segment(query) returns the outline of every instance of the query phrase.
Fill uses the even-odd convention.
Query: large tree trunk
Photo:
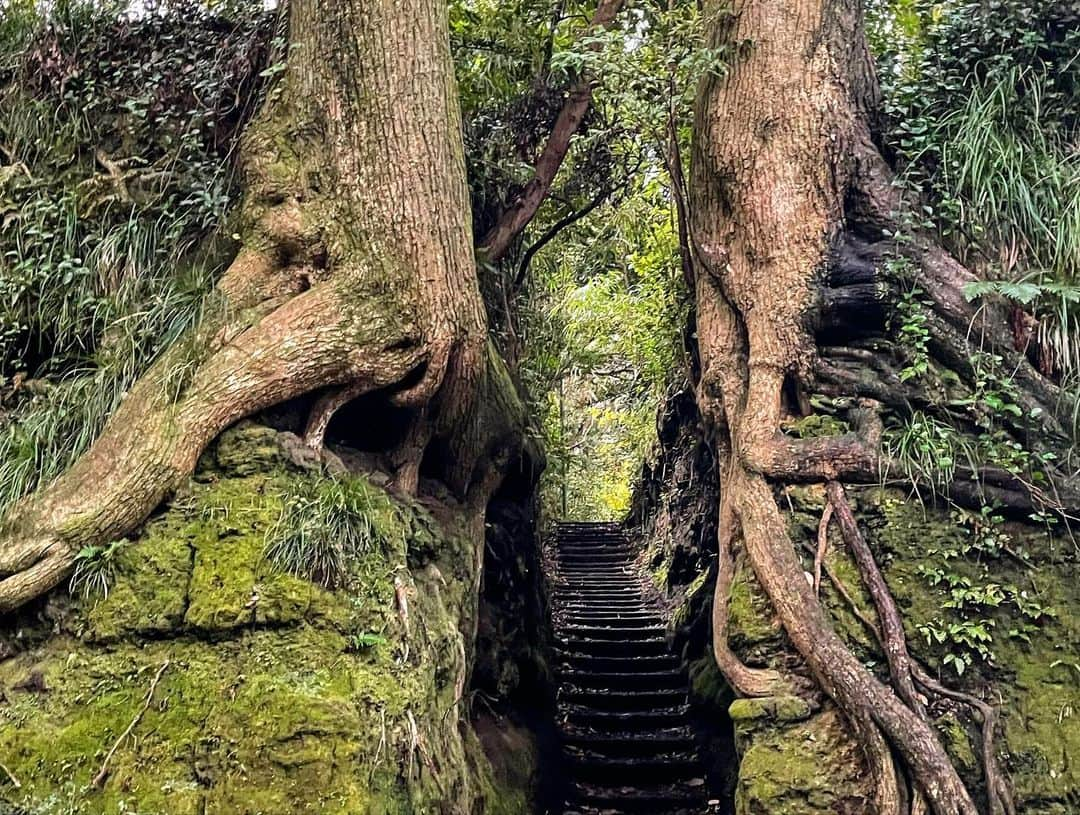
[[[722,482],[719,533],[720,576],[713,617],[716,660],[736,691],[750,696],[800,691],[792,679],[742,665],[726,643],[726,608],[733,549],[742,547],[789,638],[820,687],[842,710],[863,747],[876,789],[876,808],[884,815],[927,807],[939,815],[973,815],[977,810],[912,689],[919,680],[901,640],[888,642],[894,689],[870,674],[832,629],[791,542],[770,481],[872,481],[881,476],[879,407],[869,397],[901,404],[908,395],[887,363],[853,370],[835,349],[818,349],[814,331],[829,320],[873,322],[882,286],[880,272],[885,256],[908,256],[933,300],[933,353],[961,376],[971,375],[965,335],[976,315],[960,291],[970,275],[938,247],[918,234],[901,246],[892,241],[899,204],[887,166],[875,147],[871,127],[877,91],[857,0],[737,0],[729,13],[713,2],[713,46],[730,46],[734,62],[728,74],[705,79],[696,106],[690,209],[700,375],[696,385],[698,404],[715,443]],[[855,398],[848,418],[858,431],[844,436],[802,441],[781,435],[785,395],[809,388]],[[1052,444],[1062,436],[1054,414],[1055,388],[1009,349],[999,330],[987,321],[982,340],[1015,363],[1027,399],[1047,417],[1041,436]],[[999,485],[984,479],[983,488],[1018,507],[1037,505],[1042,498],[1005,479]],[[989,811],[1010,812],[1008,792],[986,750]],[[879,580],[879,612],[895,636],[896,611]],[[836,482],[829,489],[843,520],[842,490]],[[853,245],[860,250],[859,264],[850,264]],[[894,766],[894,755],[900,762],[910,790]],[[875,580],[872,561],[864,575]]]
[[[446,4],[429,0],[294,0],[290,10],[288,67],[243,139],[242,247],[211,298],[202,325],[165,354],[134,387],[92,448],[62,478],[13,507],[0,532],[0,612],[12,609],[61,582],[82,546],[121,537],[140,523],[189,474],[207,443],[238,418],[300,395],[325,390],[311,418],[309,438],[318,445],[330,412],[348,398],[379,388],[418,417],[397,457],[403,485],[412,486],[426,446],[436,442],[449,449],[444,476],[460,495],[492,489],[483,467],[508,439],[507,428],[488,415],[514,401],[494,355],[487,350],[485,315],[475,272],[458,103],[449,47]],[[472,410],[482,388],[500,395],[485,397],[485,411]]]

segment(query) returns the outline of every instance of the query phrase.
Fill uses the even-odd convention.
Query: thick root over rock
[[[432,426],[445,443],[466,429],[485,375],[486,318],[476,276],[462,144],[445,5],[422,0],[401,3],[300,0],[289,5],[290,54],[286,71],[244,136],[241,148],[245,193],[239,220],[243,246],[212,297],[203,323],[168,350],[135,385],[98,440],[60,479],[12,508],[0,530],[0,612],[12,610],[61,583],[81,548],[122,537],[138,526],[191,473],[201,452],[222,430],[243,417],[305,394],[323,392],[306,433],[310,444],[320,448],[332,413],[349,399],[372,390],[400,391],[430,406]],[[476,458],[454,463],[471,474]]]

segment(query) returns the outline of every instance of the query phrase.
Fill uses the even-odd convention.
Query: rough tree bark
[[[932,300],[932,353],[963,378],[972,376],[967,333],[978,315],[982,341],[1005,356],[1031,406],[1041,406],[1046,423],[1039,435],[1053,445],[1062,435],[1055,411],[1056,388],[1012,351],[990,312],[977,313],[962,297],[962,287],[972,276],[933,242],[918,234],[901,246],[892,241],[901,207],[888,167],[875,146],[872,129],[878,93],[857,0],[736,0],[735,4],[709,3],[712,46],[731,48],[730,72],[704,79],[697,98],[689,210],[700,374],[695,385],[699,406],[716,450],[722,487],[719,521],[720,570],[714,607],[714,643],[718,664],[738,694],[755,695],[801,692],[794,679],[742,665],[725,640],[733,550],[742,547],[789,638],[822,691],[838,704],[863,748],[875,788],[875,810],[883,815],[928,809],[939,815],[975,815],[977,808],[929,721],[913,685],[924,684],[900,643],[891,642],[895,689],[870,674],[832,629],[787,532],[771,483],[776,481],[867,482],[881,477],[879,400],[900,407],[909,395],[885,360],[869,365],[859,350],[818,348],[815,332],[830,321],[859,324],[881,313],[882,267],[887,256],[907,255]],[[801,442],[781,434],[785,395],[807,390],[848,397],[855,433]],[[1023,508],[1056,501],[1026,486],[984,474],[983,490]],[[1010,811],[1007,788],[991,778],[990,812]],[[889,631],[896,632],[895,606],[880,598]]]
[[[13,507],[0,530],[0,612],[10,610],[57,585],[68,573],[80,547],[120,537],[141,523],[189,474],[202,450],[220,431],[243,416],[303,394],[322,392],[309,426],[311,442],[318,445],[330,414],[346,398],[377,390],[418,416],[396,458],[404,485],[414,485],[421,458],[430,444],[441,444],[446,480],[461,495],[481,504],[475,491],[493,489],[487,470],[514,442],[516,397],[496,355],[487,348],[486,320],[475,270],[457,95],[450,52],[445,4],[431,0],[293,0],[290,10],[288,67],[243,138],[242,244],[212,297],[203,324],[166,353],[134,387],[92,448],[60,479]]]

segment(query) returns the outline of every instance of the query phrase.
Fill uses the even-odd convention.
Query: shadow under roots
[[[386,453],[398,447],[404,440],[416,413],[414,409],[400,407],[392,403],[387,392],[376,391],[353,400],[340,408],[331,419],[327,432],[327,441],[342,446],[365,453]]]

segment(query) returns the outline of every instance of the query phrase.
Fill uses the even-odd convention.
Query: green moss
[[[191,571],[193,551],[188,542],[179,532],[177,523],[169,519],[159,519],[149,525],[136,545],[120,549],[117,556],[116,574],[107,599],[88,603],[86,614],[86,635],[91,638],[106,641],[126,636],[161,634],[177,628],[182,623],[187,604],[187,588]]]
[[[239,476],[239,464],[223,465],[152,522],[122,555],[109,597],[76,605],[68,625],[40,647],[0,663],[0,688],[10,700],[0,707],[0,759],[22,783],[21,790],[0,789],[0,802],[23,806],[36,815],[139,813],[158,815],[271,815],[275,813],[410,813],[443,811],[446,806],[495,813],[525,813],[524,792],[498,785],[470,729],[457,721],[464,711],[456,693],[466,669],[466,632],[476,611],[473,545],[459,530],[440,528],[430,515],[403,501],[394,508],[401,530],[352,564],[355,578],[348,591],[329,591],[273,569],[263,558],[264,532],[281,511],[281,496],[291,482],[315,476],[287,472],[269,455],[258,469]],[[142,708],[154,673],[169,661],[149,709],[111,759],[109,779],[101,792],[88,789],[106,754]],[[20,692],[12,689],[33,673],[43,677],[46,692]],[[243,429],[240,444],[262,448],[267,434]],[[413,537],[427,565],[407,568]],[[407,621],[396,598],[395,580],[408,603]]]
[[[748,698],[736,699],[729,707],[729,714],[733,721],[746,722],[757,720],[780,721],[797,721],[809,718],[812,709],[807,701],[795,696],[774,696],[772,697]]]
[[[766,599],[752,571],[740,558],[731,587],[728,606],[729,614],[729,640],[734,647],[745,649],[761,646],[776,642],[780,629],[779,624],[773,617]]]
[[[848,423],[828,414],[812,414],[802,418],[783,423],[783,428],[786,433],[802,439],[842,435],[850,430]]]
[[[1071,725],[1080,710],[1080,671],[1075,644],[1080,641],[1080,618],[1068,612],[1044,621],[1027,642],[1009,637],[1009,629],[1016,626],[1016,609],[1000,608],[989,613],[996,623],[992,665],[981,665],[967,681],[991,686],[1000,711],[1008,770],[1022,812],[1064,814],[1080,794],[1080,726]],[[941,606],[948,596],[944,589],[930,587],[917,569],[936,552],[958,548],[968,533],[944,512],[930,509],[894,490],[867,490],[865,519],[870,530],[869,541],[884,564],[886,578],[905,615],[909,644],[920,659],[933,665],[939,655],[918,632],[918,625],[950,613]],[[1076,563],[1055,557],[1051,543],[1033,527],[1016,524],[1005,527],[1008,534],[1031,552],[1043,548],[1037,565],[1030,567],[1006,557],[987,564],[963,557],[950,558],[948,569],[976,581],[1027,586],[1045,608],[1074,609],[1080,606],[1080,586]],[[945,721],[945,742],[957,763],[977,781],[978,771],[968,736],[958,722]],[[985,696],[987,692],[979,686],[968,689]],[[947,677],[949,684],[961,684],[956,677]]]
[[[870,798],[859,752],[846,735],[841,718],[831,709],[806,721],[781,727],[760,728],[755,719],[736,719],[736,737],[740,747],[741,760],[736,791],[736,815],[815,815],[819,813],[870,812]]]
[[[688,669],[692,694],[696,701],[718,710],[724,710],[731,704],[733,693],[717,666],[712,650],[708,649],[701,658],[690,663]]]
[[[278,433],[271,428],[248,421],[243,421],[224,432],[215,443],[214,457],[219,470],[227,476],[240,477],[272,471],[276,468],[284,465],[285,458],[278,442]]]
[[[950,712],[936,721],[936,725],[943,743],[949,753],[962,769],[970,772],[978,769],[978,760],[974,752],[972,740],[964,725]]]
[[[1080,727],[1073,724],[1080,713],[1080,662],[1075,653],[1080,638],[1080,617],[1065,612],[1043,620],[1026,643],[1007,634],[1015,624],[1016,609],[1000,608],[989,611],[996,623],[993,662],[968,671],[961,679],[945,674],[946,683],[998,702],[1003,740],[998,746],[1015,792],[1018,809],[1028,815],[1065,815],[1074,811],[1080,795]],[[796,724],[787,724],[772,709],[772,700],[739,700],[731,705],[742,761],[739,772],[737,810],[742,815],[815,815],[822,812],[863,812],[869,809],[856,746],[831,708]],[[943,606],[948,597],[947,589],[931,587],[919,566],[940,561],[944,553],[959,552],[970,533],[947,513],[890,488],[851,491],[858,518],[905,618],[909,646],[920,661],[937,670],[940,651],[927,645],[917,626],[953,612]],[[1032,525],[1008,524],[1005,532],[1038,560],[1032,567],[1007,556],[990,560],[951,554],[946,558],[950,570],[974,580],[1022,586],[1045,607],[1065,610],[1080,607],[1080,578],[1075,561]],[[971,789],[981,785],[976,724],[951,712],[936,722],[944,743]],[[835,627],[865,661],[881,663],[877,646],[843,599],[826,584],[823,593]],[[765,636],[760,593],[751,576],[740,573],[732,590],[733,631]],[[812,541],[824,502],[818,488],[787,488],[793,532]],[[861,612],[873,620],[876,616],[851,557],[835,535],[827,562],[853,596]],[[741,641],[744,656],[753,637]]]

